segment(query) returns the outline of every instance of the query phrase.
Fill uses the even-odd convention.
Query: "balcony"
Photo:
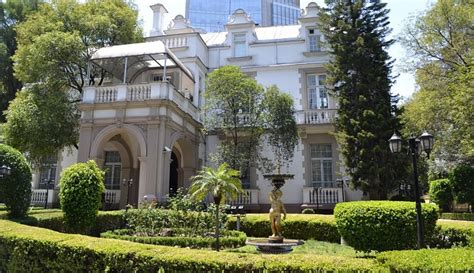
[[[312,110],[307,110],[297,111],[296,114],[296,120],[298,125],[305,125],[332,124],[337,114],[337,109],[316,109]]]
[[[188,114],[196,120],[199,120],[199,109],[194,105],[190,99],[191,95],[179,91],[171,84],[165,81],[142,84],[123,84],[108,86],[90,86],[85,88],[82,102],[85,104],[111,104],[121,102],[138,102],[162,100],[172,101],[184,112]]]
[[[343,192],[341,188],[320,188],[304,187],[303,190],[303,203],[302,208],[330,209],[333,209],[336,204],[344,201],[343,196]]]

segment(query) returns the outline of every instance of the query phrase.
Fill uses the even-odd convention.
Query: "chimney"
[[[150,36],[154,36],[163,35],[164,25],[164,18],[166,13],[168,13],[167,9],[162,5],[162,4],[159,3],[155,4],[150,6],[150,7],[153,11],[153,22],[152,29],[150,32]]]

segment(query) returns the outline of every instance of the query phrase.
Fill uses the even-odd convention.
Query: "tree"
[[[285,93],[280,92],[277,86],[272,86],[266,90],[263,103],[265,111],[264,119],[267,138],[267,143],[271,146],[276,159],[276,168],[279,174],[283,162],[289,162],[293,156],[295,147],[298,142],[298,131],[295,116],[294,102],[292,97]]]
[[[430,185],[429,192],[430,200],[437,204],[444,212],[449,212],[451,208],[452,203],[454,199],[453,192],[452,182],[448,179],[439,179],[437,180],[430,181]]]
[[[21,108],[23,117],[34,117],[36,113],[55,113],[43,121],[29,122],[24,119],[23,127],[19,127],[11,122],[7,122],[6,130],[14,133],[10,134],[10,143],[19,144],[19,148],[35,157],[48,156],[50,152],[58,151],[69,145],[77,144],[78,122],[73,122],[70,118],[77,115],[76,103],[80,101],[83,88],[89,81],[87,77],[87,64],[94,52],[102,47],[136,42],[142,40],[142,32],[137,21],[137,10],[133,8],[124,0],[89,0],[84,3],[76,0],[54,0],[49,4],[42,4],[37,12],[32,14],[16,28],[17,32],[18,48],[13,58],[15,62],[14,68],[16,77],[27,85],[27,89],[42,89],[42,94],[64,92],[62,96],[57,94],[49,96],[52,100],[63,105],[57,105],[58,109],[41,109],[41,107],[50,105],[44,100],[33,100],[37,103],[44,102],[43,104],[31,105],[31,98],[26,105],[20,105],[26,102],[24,94],[14,105],[17,109]],[[99,86],[107,74],[105,70],[91,70],[91,77],[96,78]],[[30,132],[35,132],[35,138],[22,138]],[[9,113],[16,110],[8,109],[7,116],[18,116],[18,113]],[[46,126],[47,130],[35,127],[40,124]],[[65,125],[63,118],[68,118]],[[67,132],[63,137],[60,132]],[[63,112],[64,116],[58,115]]]
[[[468,203],[471,207],[471,211],[474,206],[474,168],[472,165],[460,164],[453,169],[449,176],[449,179],[453,186],[453,190],[456,200],[460,203]]]
[[[406,104],[403,119],[410,130],[418,132],[425,130],[433,132],[435,136],[435,146],[432,155],[431,173],[448,173],[456,164],[474,162],[474,114],[472,110],[474,106],[474,89],[472,85],[474,75],[472,71],[473,61],[474,36],[472,31],[474,19],[474,6],[472,0],[439,0],[426,12],[411,19],[401,39],[408,52],[407,63],[412,71],[416,71],[416,79],[419,89]]]
[[[2,113],[8,107],[8,102],[14,98],[17,91],[21,89],[22,83],[14,77],[13,62],[11,58],[14,54],[17,48],[16,33],[15,27],[21,22],[25,20],[28,14],[38,9],[38,6],[44,1],[38,0],[10,0],[5,2],[7,3],[0,2],[0,96],[0,122],[6,120]]]
[[[327,67],[328,71],[328,85],[339,103],[338,115],[335,122],[336,130],[336,136],[340,145],[347,173],[351,176],[353,186],[369,193],[370,199],[387,199],[387,193],[393,190],[398,184],[398,173],[403,172],[407,165],[403,155],[391,155],[387,141],[395,131],[401,131],[401,125],[397,116],[399,112],[395,105],[397,100],[389,94],[392,82],[390,75],[392,63],[386,49],[394,42],[386,37],[390,32],[386,6],[382,1],[352,0],[343,1],[333,0],[326,0],[327,8],[321,9],[319,26],[331,48],[332,59]]]
[[[77,142],[79,114],[75,104],[70,103],[69,98],[64,90],[67,87],[55,86],[50,86],[47,84],[34,84],[29,88],[17,93],[16,97],[10,104],[7,114],[7,122],[4,127],[6,142],[22,151],[28,151],[27,155],[30,162],[40,164],[47,156],[56,154],[65,147],[70,146],[74,146]],[[44,138],[47,134],[48,138]]]
[[[239,170],[243,173],[250,167],[256,165],[263,160],[260,155],[262,142],[261,137],[264,131],[263,127],[262,108],[261,108],[264,95],[264,89],[254,80],[241,72],[239,67],[234,66],[223,66],[209,74],[208,85],[205,94],[205,98],[206,102],[204,108],[205,111],[204,128],[207,133],[216,133],[222,136],[214,161],[220,164],[225,162],[229,164],[231,168]]]
[[[219,211],[219,206],[229,199],[231,200],[236,199],[239,193],[243,192],[239,177],[239,171],[229,168],[229,164],[223,163],[216,169],[205,167],[195,176],[191,178],[192,184],[189,190],[192,198],[199,200],[204,200],[210,193],[216,206],[216,224],[215,228],[216,244],[216,249],[218,252],[220,248],[219,241],[220,224]]]

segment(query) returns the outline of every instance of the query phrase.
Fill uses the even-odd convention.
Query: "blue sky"
[[[386,2],[390,11],[389,15],[392,29],[393,29],[392,36],[394,37],[401,33],[404,25],[411,16],[419,13],[430,7],[437,0],[387,0]],[[401,70],[404,66],[403,59],[405,53],[400,44],[396,43],[388,50],[391,57],[396,59],[393,71],[394,75],[400,74],[392,88],[392,93],[399,94],[405,98],[409,98],[416,89],[414,77],[412,73],[406,73]],[[139,15],[141,19],[146,36],[148,36],[152,22],[152,12],[149,6],[156,3],[161,3],[166,7],[169,12],[166,20],[170,20],[179,14],[185,15],[185,4],[186,0],[136,0],[135,2],[139,8]],[[324,0],[300,0],[302,8],[306,7],[308,3],[313,1],[323,6]]]

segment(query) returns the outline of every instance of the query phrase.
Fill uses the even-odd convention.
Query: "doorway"
[[[169,181],[169,194],[170,196],[174,196],[176,194],[178,187],[178,171],[179,165],[178,158],[175,153],[174,150],[171,154],[170,170]]]

